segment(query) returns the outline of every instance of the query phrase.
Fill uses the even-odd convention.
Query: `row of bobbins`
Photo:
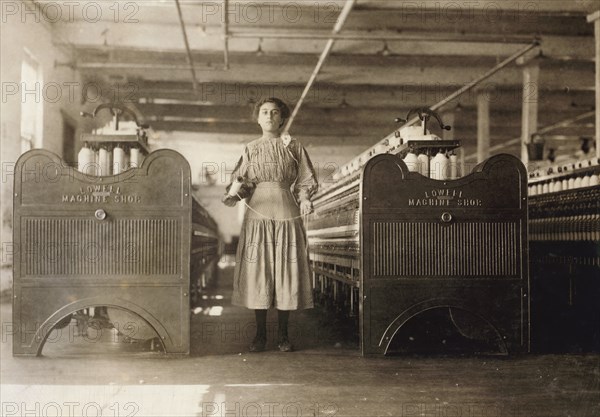
[[[568,190],[600,185],[600,175],[592,174],[580,176],[560,179],[560,178],[537,184],[533,184],[529,186],[529,195],[532,196]]]
[[[403,160],[410,172],[417,172],[426,177],[433,179],[440,180],[455,179],[459,178],[459,170],[458,157],[452,152],[449,156],[441,150],[432,158],[425,153],[421,153],[418,155],[412,152],[408,153]]]
[[[86,142],[78,154],[78,170],[89,175],[98,176],[104,176],[115,175],[132,168],[138,167],[142,164],[143,157],[138,146],[134,145],[127,145],[119,143],[115,144],[102,144],[98,146],[91,146]]]
[[[530,175],[530,180],[534,181],[539,177],[545,175],[556,175],[556,177],[535,183],[529,184],[529,195],[532,196],[581,188],[596,186],[600,184],[600,158],[591,158],[589,159],[583,159],[576,162],[562,164],[545,168],[545,173],[540,170],[533,171]]]

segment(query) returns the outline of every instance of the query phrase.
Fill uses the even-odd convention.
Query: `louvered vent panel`
[[[519,263],[520,255],[518,223],[498,222],[452,224],[448,226],[435,223],[424,223],[374,222],[373,227],[373,276],[517,276],[519,272]]]
[[[30,218],[25,220],[24,253],[22,257],[24,261],[23,269],[26,275],[106,275],[175,275],[180,273],[178,258],[181,245],[180,221],[176,219],[116,219],[110,222],[102,222],[91,219],[48,219]]]

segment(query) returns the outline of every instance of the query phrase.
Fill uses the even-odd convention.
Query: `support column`
[[[484,91],[477,91],[477,163],[480,163],[489,157],[490,141],[489,103],[489,95]]]
[[[451,130],[442,130],[442,139],[447,140],[455,140],[455,127],[456,115],[453,109],[452,110],[442,114],[442,119],[444,124],[452,127]],[[465,175],[464,170],[464,144],[455,151],[457,155],[458,159],[458,173],[459,177]]]
[[[527,165],[529,161],[527,150],[527,146],[531,141],[532,134],[536,132],[538,128],[538,109],[539,87],[539,62],[535,59],[525,64],[523,68],[522,114],[521,151],[521,158],[523,163]]]
[[[596,153],[596,157],[600,158],[600,10],[587,16],[587,20],[589,23],[594,22],[595,38],[595,133]]]

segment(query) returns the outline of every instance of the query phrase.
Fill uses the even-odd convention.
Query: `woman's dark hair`
[[[255,104],[253,112],[253,120],[257,122],[260,108],[263,104],[268,103],[274,103],[278,108],[280,112],[282,119],[288,119],[290,116],[290,111],[286,103],[279,99],[274,97],[270,97],[261,100]]]

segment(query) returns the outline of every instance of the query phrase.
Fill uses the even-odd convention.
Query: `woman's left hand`
[[[300,202],[300,211],[301,215],[307,215],[313,212],[313,209],[312,202],[308,200],[305,200]]]
[[[238,200],[236,197],[231,196],[227,194],[226,194],[222,197],[221,201],[226,205],[229,207],[233,207],[237,204]]]

